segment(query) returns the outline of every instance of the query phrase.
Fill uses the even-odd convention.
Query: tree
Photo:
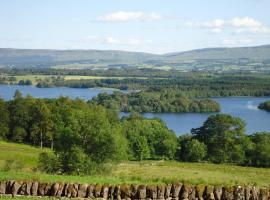
[[[195,162],[199,162],[203,160],[206,157],[207,153],[207,148],[205,144],[200,142],[199,141],[195,139],[192,139],[185,142],[181,145],[181,159],[184,161]]]
[[[0,99],[0,139],[6,139],[7,137],[8,132],[9,134],[9,109],[8,111],[7,104],[3,101],[5,100]]]
[[[8,109],[10,114],[9,127],[10,131],[7,137],[12,140],[16,141],[15,137],[16,138],[20,138],[21,138],[20,141],[22,139],[23,142],[29,142],[30,140],[30,128],[31,130],[33,116],[31,111],[33,104],[34,106],[35,100],[30,96],[25,97],[27,98],[23,98],[20,91],[16,90],[14,97],[14,100],[9,101],[8,104]],[[22,133],[24,133],[25,137],[21,139],[22,135]],[[17,133],[20,133],[20,137],[16,136]]]
[[[130,117],[125,118],[123,121],[123,131],[127,138],[129,143],[129,147],[131,154],[133,158],[138,160],[150,158],[160,158],[173,159],[177,148],[177,143],[175,134],[167,128],[165,124],[161,120],[157,119],[145,119],[138,115],[133,113]]]
[[[208,153],[208,159],[213,162],[218,163],[228,162],[241,163],[244,161],[244,148],[243,143],[246,137],[244,133],[245,129],[245,123],[239,118],[235,118],[229,115],[223,114],[216,114],[218,115],[213,115],[208,118],[204,123],[202,127],[196,129],[192,129],[192,135],[201,142],[207,145]]]
[[[31,130],[31,137],[34,142],[39,141],[41,149],[42,147],[43,149],[43,143],[45,138],[51,141],[51,133],[52,125],[51,112],[43,101],[39,99],[38,98],[32,108],[33,116],[33,122]]]
[[[256,133],[250,136],[251,140],[253,143],[253,147],[251,152],[250,155],[251,164],[255,166],[264,167],[270,167],[270,133],[264,132],[258,132],[260,133]]]

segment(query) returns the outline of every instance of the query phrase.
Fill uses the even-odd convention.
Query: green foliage
[[[140,160],[149,158],[153,158],[158,157],[168,159],[172,159],[174,158],[177,147],[176,137],[174,133],[167,128],[165,124],[161,120],[157,119],[145,119],[141,117],[136,114],[132,114],[130,117],[123,119],[123,131],[126,136],[128,140],[131,153],[134,159]]]
[[[114,93],[110,95],[105,93],[99,94],[95,99],[94,97],[92,101],[111,109],[119,110],[123,112],[129,112],[133,111],[142,113],[143,112],[153,112],[157,113],[170,112],[184,113],[189,112],[195,112],[193,113],[202,112],[220,112],[220,105],[216,102],[210,99],[203,99],[197,100],[193,99],[189,99],[184,96],[180,93],[173,91],[166,91],[162,92],[156,93],[158,92],[150,93],[146,92],[130,93],[126,94],[118,92],[114,92]]]
[[[9,116],[9,112],[7,104],[1,99],[0,100],[0,141],[2,138],[2,140],[7,138],[7,134],[9,133],[9,118],[10,120]]]
[[[184,161],[194,162],[198,162],[203,161],[207,154],[207,148],[205,144],[200,142],[199,141],[195,139],[192,139],[182,143],[181,148],[181,150],[180,159]]]
[[[258,107],[260,109],[265,110],[269,112],[270,112],[270,101],[265,101],[267,102],[260,103]]]
[[[260,133],[256,133],[250,136],[251,140],[253,143],[253,147],[249,155],[249,159],[251,160],[251,164],[255,166],[264,167],[270,167],[270,133],[262,132]]]
[[[37,166],[40,171],[45,172],[50,174],[57,173],[61,172],[62,168],[61,167],[61,162],[60,164],[59,159],[55,154],[44,152],[42,153],[40,153],[38,161],[38,166]]]
[[[213,115],[208,118],[204,123],[202,127],[196,129],[192,129],[192,133],[195,139],[197,139],[207,145],[208,155],[208,159],[213,162],[218,163],[230,162],[233,163],[244,163],[244,150],[243,143],[245,136],[244,132],[245,130],[245,123],[241,119],[232,117],[232,116],[224,114],[216,114],[218,115]]]

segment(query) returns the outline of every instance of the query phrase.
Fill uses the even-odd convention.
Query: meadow
[[[151,160],[138,162],[132,161],[110,164],[111,170],[102,175],[88,176],[64,175],[52,175],[41,173],[36,170],[39,152],[49,152],[49,149],[45,149],[41,150],[37,148],[26,145],[3,142],[1,140],[0,145],[0,180],[8,180],[12,179],[19,180],[38,180],[44,182],[71,182],[86,183],[109,184],[154,184],[180,182],[196,185],[196,184],[223,185],[253,185],[269,187],[270,179],[270,168],[262,168],[244,167],[226,164],[194,163],[171,161],[155,161]],[[4,170],[6,164],[6,160],[12,160],[17,163],[17,167]]]

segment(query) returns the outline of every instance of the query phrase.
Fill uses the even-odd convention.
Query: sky
[[[0,48],[48,49],[108,49],[158,53],[178,52],[201,48],[251,46],[270,44],[270,0],[0,0]]]

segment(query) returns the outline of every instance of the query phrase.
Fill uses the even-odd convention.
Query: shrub
[[[207,148],[205,144],[198,141],[199,140],[193,139],[186,142],[182,145],[181,150],[182,160],[184,161],[197,162],[202,161],[205,157],[207,153]]]
[[[39,155],[38,166],[38,168],[40,171],[52,174],[56,173],[60,173],[61,171],[61,164],[59,158],[54,154],[44,153],[44,152]]]

